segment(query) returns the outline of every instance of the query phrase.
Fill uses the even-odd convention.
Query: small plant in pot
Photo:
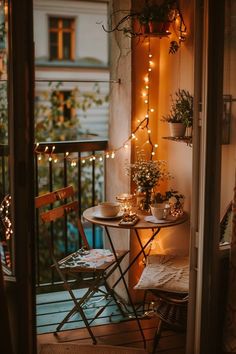
[[[190,129],[192,127],[193,117],[193,97],[188,91],[183,89],[179,89],[179,90],[175,92],[174,96],[171,96],[172,100],[170,112],[168,115],[162,117],[162,121],[169,123],[171,137],[185,137],[186,128]],[[191,133],[188,132],[187,135],[191,137]]]

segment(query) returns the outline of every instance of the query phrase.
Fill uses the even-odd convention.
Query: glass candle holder
[[[132,213],[132,209],[134,202],[134,197],[132,194],[124,193],[123,193],[116,196],[116,200],[120,203],[120,210],[128,214]]]

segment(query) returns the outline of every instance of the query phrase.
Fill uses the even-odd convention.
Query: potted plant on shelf
[[[193,113],[193,97],[188,91],[183,89],[179,89],[179,90],[175,92],[175,97],[171,96],[172,100],[170,112],[168,115],[162,117],[162,121],[169,123],[171,137],[178,137],[191,136],[191,132],[188,131],[192,129]],[[185,136],[186,131],[186,127],[188,130]]]

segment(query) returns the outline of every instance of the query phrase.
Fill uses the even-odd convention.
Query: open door
[[[195,33],[196,37],[195,44],[195,112],[196,116],[195,123],[195,133],[193,145],[194,152],[193,173],[193,196],[191,258],[190,297],[187,348],[187,353],[204,354],[220,352],[221,344],[221,337],[219,329],[218,296],[219,253],[220,223],[220,186],[221,164],[221,142],[223,95],[223,65],[224,43],[224,1],[218,1],[208,0],[203,2],[195,0]]]

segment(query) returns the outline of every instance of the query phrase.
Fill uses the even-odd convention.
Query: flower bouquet
[[[128,171],[137,187],[137,193],[144,193],[145,197],[143,201],[143,205],[141,205],[141,209],[148,211],[150,207],[151,201],[151,196],[153,188],[159,184],[161,180],[162,181],[170,177],[170,175],[166,169],[166,162],[161,160],[146,160],[142,157],[139,157],[137,161],[128,167]]]

